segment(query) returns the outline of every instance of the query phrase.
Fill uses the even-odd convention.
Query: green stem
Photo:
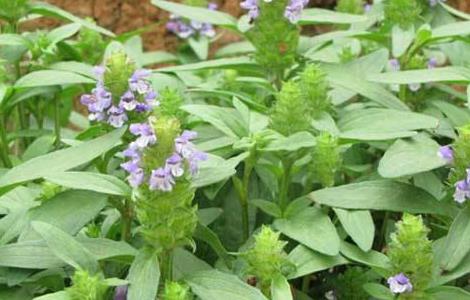
[[[163,280],[162,279],[162,283],[164,287],[165,282],[173,280],[173,276],[172,272],[173,268],[173,254],[172,250],[166,250],[168,251],[162,253],[160,256],[161,272]]]
[[[133,208],[133,204],[131,200],[127,198],[126,197],[124,206],[122,209],[121,214],[122,220],[121,235],[121,239],[124,241],[130,241],[131,235],[132,223],[134,211]]]
[[[279,195],[279,205],[282,211],[284,211],[287,206],[289,201],[288,196],[290,181],[292,165],[291,161],[286,159],[282,161],[282,163],[284,170],[284,174],[281,181]]]
[[[385,212],[383,221],[380,233],[378,246],[379,244],[379,249],[381,249],[384,247],[386,239],[385,236],[387,230],[388,222],[388,221],[390,217],[390,212],[386,211],[388,212]]]
[[[61,127],[60,108],[60,100],[57,94],[54,98],[54,127],[56,139],[55,140],[55,148],[58,150],[61,144]]]
[[[6,125],[6,123],[3,116],[1,114],[0,117],[0,152],[1,158],[5,167],[10,168],[12,167],[12,163],[9,157],[8,144],[7,137],[5,129]]]

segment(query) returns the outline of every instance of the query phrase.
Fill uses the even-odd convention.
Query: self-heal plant
[[[388,282],[390,288],[393,293],[401,293],[400,299],[423,299],[424,292],[431,280],[433,267],[433,253],[431,243],[427,236],[429,229],[425,226],[421,217],[408,214],[404,214],[402,220],[396,223],[396,232],[391,235],[391,241],[387,253],[391,263],[391,273]]]
[[[274,231],[270,228],[266,226],[262,226],[261,231],[255,235],[255,241],[251,248],[243,253],[242,256],[248,265],[245,271],[246,275],[255,276],[261,291],[269,298],[271,281],[278,276],[284,276],[290,271],[292,267],[287,258],[284,248],[287,243],[279,239],[280,233]]]
[[[92,121],[104,122],[116,128],[121,127],[130,120],[140,120],[145,119],[146,114],[159,104],[157,100],[158,96],[147,79],[151,72],[143,69],[135,69],[132,64],[123,53],[117,53],[110,57],[106,64],[95,68],[95,72],[98,79],[96,85],[91,94],[82,95],[81,99],[81,103],[87,106],[89,113],[89,119]]]

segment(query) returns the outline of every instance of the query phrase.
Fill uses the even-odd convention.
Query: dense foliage
[[[182,3],[152,0],[152,4],[171,13],[166,29],[181,40],[176,53],[143,51],[140,35],[145,29],[118,35],[47,3],[23,0],[0,0],[0,300],[191,300],[436,299],[470,299],[470,114],[470,16],[438,0],[384,0],[380,1],[338,0],[335,11],[309,7],[309,0],[244,0],[239,4],[246,14],[238,19],[218,10],[218,5],[202,0],[187,0]],[[36,16],[61,19],[64,24],[51,30],[24,31],[23,23]],[[210,45],[229,32],[240,39],[213,52]]]

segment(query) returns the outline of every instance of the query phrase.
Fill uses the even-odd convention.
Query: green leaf
[[[314,136],[308,132],[302,131],[303,132],[298,132],[294,134],[287,137],[280,135],[276,136],[276,138],[268,143],[262,150],[267,152],[280,151],[294,151],[298,150],[302,148],[310,148],[316,145],[316,141]]]
[[[231,43],[218,49],[214,56],[217,58],[221,57],[250,53],[256,51],[256,50],[250,41],[242,41],[241,42],[237,42]]]
[[[406,212],[419,214],[424,213],[443,215],[451,215],[453,211],[450,207],[440,202],[428,193],[421,189],[405,183],[386,180],[378,180],[374,181],[368,181],[343,185],[338,187],[328,188],[315,191],[308,195],[310,199],[318,203],[333,207],[348,209],[359,209],[382,210],[401,212]]]
[[[378,74],[374,74],[373,76],[369,76],[367,80],[380,83],[395,84],[427,83],[432,82],[470,82],[470,69],[457,66],[450,66],[448,67],[443,67],[431,69],[401,71],[397,72],[390,72]]]
[[[74,35],[80,30],[81,26],[80,24],[74,23],[70,23],[72,24],[67,24],[56,28],[47,33],[47,36],[46,36],[50,43],[49,44],[49,48],[66,39],[73,36]]]
[[[340,242],[338,234],[335,227],[328,216],[319,209],[314,207],[309,207],[297,214],[284,219],[278,219],[273,223],[274,227],[289,237],[316,251],[327,255],[334,256],[339,253]]]
[[[290,252],[288,256],[288,260],[293,263],[296,267],[294,274],[289,274],[289,279],[293,279],[317,272],[319,271],[326,270],[339,265],[344,265],[350,262],[341,255],[331,256],[325,255],[312,250],[302,245],[298,245],[295,249]]]
[[[200,209],[197,212],[199,221],[202,225],[207,226],[212,223],[222,214],[223,210],[220,208],[212,207],[214,208],[210,208]]]
[[[181,109],[200,118],[205,121],[211,124],[218,129],[227,135],[234,138],[246,136],[248,135],[248,130],[243,123],[239,114],[235,109],[231,108],[221,107],[213,105],[183,105]]]
[[[14,184],[36,179],[55,173],[65,171],[71,169],[87,162],[116,146],[127,128],[123,127],[93,140],[81,143],[79,145],[50,153],[30,160],[17,166],[10,170],[0,178],[0,187]]]
[[[92,192],[76,190],[69,190],[58,194],[41,205],[30,210],[27,218],[32,221],[38,221],[47,222],[64,231],[69,234],[74,235],[84,226],[89,222],[94,219],[105,206],[107,201],[105,196]],[[20,241],[37,239],[37,235],[32,230],[24,230],[20,237]]]
[[[22,36],[18,34],[13,34],[3,33],[5,34],[0,34],[0,46],[24,46],[26,49],[29,45],[29,41],[27,39]]]
[[[459,299],[470,299],[470,292],[467,291],[461,288],[452,286],[441,286],[429,290],[427,291],[432,297],[432,299],[437,300]]]
[[[446,10],[450,13],[462,19],[469,20],[470,20],[470,15],[463,12],[459,10],[452,7],[453,6],[448,5],[441,1],[439,1],[439,4]]]
[[[15,88],[34,87],[39,87],[60,85],[75,84],[91,84],[95,83],[95,80],[83,76],[75,73],[66,71],[48,70],[41,70],[29,73],[18,80],[15,84]]]
[[[88,271],[94,275],[99,269],[98,262],[94,259],[92,254],[82,245],[71,236],[58,228],[47,223],[35,221],[36,222],[32,222],[32,226],[36,232],[40,234],[54,254],[59,258],[76,269],[83,269]]]
[[[0,246],[0,266],[31,269],[46,269],[62,267],[66,264],[56,256],[53,253],[46,243],[41,240],[28,241],[16,243]],[[136,250],[124,242],[118,242],[106,239],[99,239],[82,238],[77,239],[93,256],[97,260],[104,260],[112,258],[133,256],[136,255]]]
[[[340,250],[342,255],[353,261],[359,262],[366,265],[370,267],[377,267],[383,269],[387,269],[390,267],[390,263],[388,257],[382,253],[374,250],[370,250],[366,252],[363,251],[357,247],[349,243],[342,241]]]
[[[208,271],[202,271],[186,277],[186,282],[190,285],[192,292],[202,299],[207,300],[219,300],[223,299],[238,300],[267,300],[267,298],[257,289],[241,281],[237,276],[219,271],[215,270]]]
[[[125,182],[113,176],[104,174],[89,172],[58,172],[60,173],[51,174],[44,177],[46,180],[62,186],[70,188],[88,190],[113,195],[123,196],[127,197],[131,195],[131,189]]]
[[[49,69],[61,71],[73,72],[90,78],[96,80],[97,78],[95,74],[92,66],[82,62],[72,61],[62,61],[49,65],[48,67]]]
[[[271,290],[272,300],[293,300],[291,289],[291,288],[287,280],[284,276],[278,275],[272,280],[271,286]]]
[[[235,157],[233,157],[228,160],[224,160],[224,159],[214,155],[208,155],[209,159],[201,163],[199,171],[192,181],[192,185],[195,187],[202,187],[214,184],[215,183],[220,182],[229,178],[236,173],[235,167],[249,155],[245,152]]]
[[[399,57],[403,55],[409,47],[413,41],[415,36],[414,26],[410,26],[409,28],[405,30],[399,25],[394,25],[392,29],[392,53],[393,57]]]
[[[140,62],[142,66],[146,66],[156,64],[166,63],[168,62],[177,61],[177,57],[173,54],[168,52],[162,51],[154,51],[150,52],[146,52],[140,55]]]
[[[365,210],[346,210],[335,208],[334,210],[343,227],[348,234],[353,240],[362,250],[366,252],[370,250],[372,246],[375,233],[375,226],[371,215],[369,211]]]
[[[350,112],[344,117],[339,120],[338,125],[341,132],[340,137],[349,139],[366,140],[385,140],[412,136],[418,133],[414,130],[438,128],[439,120],[433,117],[418,113],[387,109],[370,108],[372,109],[360,109]]]
[[[250,205],[251,204],[262,210],[264,212],[276,218],[280,218],[282,216],[282,212],[280,208],[277,204],[272,201],[269,201],[261,199],[256,199],[248,201]]]
[[[440,146],[434,140],[422,135],[416,137],[404,140],[397,140],[385,153],[379,163],[378,171],[381,176],[385,178],[395,178],[403,176],[411,175],[432,170],[443,166],[447,163],[437,155]]]
[[[181,248],[177,248],[174,252],[173,265],[173,274],[176,280],[180,280],[184,277],[197,272],[206,270],[210,270],[213,268],[209,264],[204,261],[200,259],[190,252],[186,250]]]
[[[300,25],[317,24],[327,23],[328,24],[349,24],[353,23],[364,22],[368,20],[368,17],[364,15],[358,15],[338,12],[330,10],[325,9],[313,8],[303,9],[302,15],[298,21]]]
[[[154,300],[157,295],[160,277],[160,272],[158,259],[156,253],[150,253],[143,248],[136,257],[129,270],[128,280],[130,283],[127,298],[129,300]]]
[[[206,60],[208,56],[210,40],[207,38],[200,36],[198,39],[194,38],[190,38],[189,37],[188,42],[190,46],[196,54],[199,59],[202,60]]]
[[[370,295],[375,299],[386,300],[391,300],[395,299],[395,295],[391,293],[390,289],[384,286],[377,283],[367,283],[363,285],[363,289]]]
[[[466,107],[459,107],[448,102],[439,100],[430,101],[430,104],[438,109],[449,119],[453,126],[458,127],[463,126],[470,123],[470,110]]]
[[[452,270],[458,266],[461,261],[465,258],[470,251],[470,240],[466,238],[470,233],[470,206],[467,205],[464,209],[461,210],[457,217],[452,224],[447,235],[445,243],[446,246],[441,248],[442,253],[440,254],[441,260],[439,264],[443,270]]]
[[[218,11],[210,10],[206,8],[197,7],[185,5],[168,1],[152,0],[151,3],[156,6],[162,9],[170,12],[176,15],[193,20],[204,22],[225,27],[230,28],[235,30],[237,27],[237,20],[229,14]]]
[[[39,14],[45,16],[49,16],[58,18],[68,20],[72,22],[77,23],[85,27],[108,36],[112,37],[116,36],[113,33],[106,29],[96,25],[92,22],[82,19],[68,12],[50,4],[45,3],[41,2],[35,2],[30,5],[30,14]]]
[[[166,67],[155,70],[161,72],[170,72],[189,71],[193,71],[209,69],[228,68],[226,69],[234,68],[236,69],[245,66],[251,67],[257,65],[251,58],[244,56],[240,57],[226,58],[211,60],[189,64],[182,65],[178,66]]]
[[[385,107],[395,109],[406,111],[410,109],[399,99],[384,87],[380,85],[366,80],[363,73],[352,72],[351,68],[346,66],[332,65],[325,65],[324,68],[328,75],[328,80],[333,86],[344,88],[359,94]]]
[[[65,291],[61,291],[57,292],[48,294],[38,297],[37,297],[32,300],[70,300],[69,294]]]
[[[230,257],[227,251],[217,235],[208,227],[200,223],[197,226],[196,230],[193,234],[194,238],[201,240],[208,244],[223,261],[226,266],[230,266],[231,262]]]
[[[455,22],[443,25],[436,28],[432,31],[432,35],[433,39],[439,39],[453,37],[462,37],[468,35],[470,35],[470,21],[465,21],[463,22]]]

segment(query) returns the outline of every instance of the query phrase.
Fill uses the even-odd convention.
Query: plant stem
[[[121,235],[121,239],[124,241],[129,241],[131,237],[131,232],[133,216],[133,205],[131,200],[127,198],[126,197],[124,206],[122,209],[121,214],[122,220]]]
[[[279,198],[279,205],[282,211],[284,211],[288,204],[289,198],[288,200],[288,195],[290,180],[291,175],[292,163],[290,160],[286,159],[281,161],[284,169],[284,174],[280,185]]]
[[[385,212],[381,229],[379,239],[378,246],[379,244],[379,249],[383,248],[384,245],[386,240],[385,237],[386,232],[388,224],[388,221],[390,217],[390,212],[386,211],[388,212]]]
[[[56,139],[55,140],[55,146],[56,150],[60,147],[61,143],[61,128],[60,109],[60,101],[59,97],[55,94],[54,101],[54,127]]]
[[[166,281],[172,281],[173,277],[172,271],[173,269],[173,254],[172,250],[168,250],[164,252],[160,255],[161,272],[163,280],[162,283],[164,285]]]
[[[12,167],[12,163],[9,157],[8,147],[8,143],[5,129],[6,125],[3,115],[0,115],[0,153],[3,163],[5,167],[10,168]]]

